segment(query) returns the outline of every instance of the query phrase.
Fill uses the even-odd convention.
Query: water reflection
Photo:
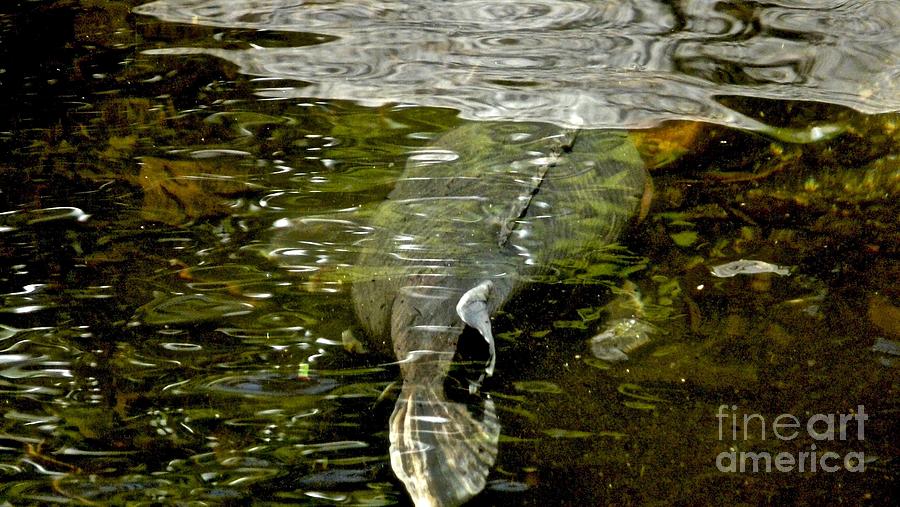
[[[149,50],[147,54],[166,55],[208,54],[233,62],[246,74],[262,77],[255,92],[262,97],[276,99],[315,97],[352,100],[370,107],[395,102],[454,108],[465,118],[522,121],[545,121],[564,126],[620,128],[643,127],[669,119],[697,119],[752,129],[762,128],[758,120],[720,103],[722,96],[814,101],[845,105],[869,113],[900,109],[900,51],[897,47],[900,6],[890,1],[835,2],[835,6],[803,2],[756,3],[718,0],[667,3],[650,0],[591,2],[552,0],[485,2],[470,0],[447,2],[334,2],[306,4],[284,1],[204,0],[184,1],[161,0],[138,7],[136,12],[171,22],[194,23],[225,29],[244,29],[319,34],[320,40],[301,47],[267,46],[246,38],[238,49],[220,47],[215,41],[202,41],[190,47],[169,47]],[[280,86],[265,85],[274,78]]]

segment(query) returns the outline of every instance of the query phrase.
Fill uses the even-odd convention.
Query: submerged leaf
[[[648,403],[636,401],[626,401],[622,403],[627,407],[642,410],[655,410],[656,406]]]
[[[520,391],[535,393],[562,394],[563,390],[554,383],[547,381],[520,381],[513,384],[516,389]]]
[[[570,430],[555,428],[542,431],[547,435],[553,438],[585,438],[593,436],[593,433],[589,432],[574,430]]]
[[[618,386],[617,391],[622,394],[639,400],[663,402],[665,400],[656,396],[648,394],[643,394],[644,388],[638,384],[628,383],[623,383]]]
[[[684,231],[676,233],[670,235],[677,246],[683,247],[687,247],[691,245],[697,241],[699,237],[697,231]]]

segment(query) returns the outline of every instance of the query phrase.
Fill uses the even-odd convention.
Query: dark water
[[[389,466],[387,425],[398,367],[374,346],[362,354],[342,337],[350,327],[364,344],[349,300],[358,240],[410,157],[441,156],[428,143],[468,121],[543,121],[566,127],[631,128],[654,179],[653,200],[615,247],[557,264],[554,277],[523,290],[493,322],[498,339],[498,372],[483,385],[496,404],[502,429],[499,454],[477,503],[521,505],[807,503],[891,504],[898,473],[897,402],[900,307],[898,255],[900,10],[895,2],[800,1],[418,2],[159,1],[151,3],[60,0],[4,3],[0,8],[0,376],[0,505],[242,504],[403,504],[409,501]],[[587,340],[624,311],[639,312],[657,331],[620,365],[594,359]],[[722,472],[716,457],[730,451],[783,454],[836,452],[837,471]],[[765,261],[788,271],[717,277],[711,269],[739,259]],[[771,425],[779,415],[805,422],[820,413],[823,420],[788,441],[776,438]],[[745,440],[740,419],[752,413],[766,418],[764,436],[755,417]],[[738,414],[738,439],[732,438],[731,414]]]

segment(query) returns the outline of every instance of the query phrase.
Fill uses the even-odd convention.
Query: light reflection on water
[[[525,2],[482,2],[469,0],[446,2],[330,2],[319,4],[209,0],[187,2],[160,0],[138,7],[137,12],[171,22],[196,23],[221,29],[245,29],[315,33],[323,37],[317,43],[300,47],[269,47],[246,40],[243,48],[224,48],[212,43],[149,50],[148,54],[167,55],[209,54],[235,63],[245,74],[304,84],[256,89],[261,97],[279,99],[314,97],[350,100],[373,107],[388,103],[408,103],[457,109],[464,118],[521,121],[548,121],[560,125],[595,128],[640,128],[669,119],[695,119],[754,129],[760,128],[758,120],[720,104],[719,96],[821,101],[849,106],[867,112],[886,112],[900,107],[897,85],[900,56],[896,43],[900,7],[890,1],[844,2],[832,8],[790,2],[780,5],[737,2],[665,2],[646,0],[591,2],[544,0]]]
[[[526,119],[619,128],[683,117],[754,129],[757,105],[766,122],[806,126],[822,121],[843,124],[844,137],[803,148],[729,131],[711,129],[679,169],[656,174],[656,208],[627,242],[632,252],[606,251],[588,263],[574,258],[546,279],[568,283],[532,287],[495,320],[499,351],[498,374],[485,387],[495,400],[502,427],[500,453],[483,498],[486,502],[595,504],[676,501],[699,504],[717,497],[746,502],[887,499],[896,478],[896,301],[897,190],[896,116],[864,117],[830,105],[846,105],[871,114],[898,109],[897,6],[891,2],[460,2],[444,3],[338,2],[307,4],[273,1],[153,1],[131,18],[117,6],[47,10],[76,17],[77,36],[42,57],[40,44],[34,69],[10,57],[1,89],[14,113],[3,119],[0,140],[13,156],[0,162],[0,349],[0,500],[16,504],[204,501],[387,504],[407,501],[389,466],[386,429],[396,392],[390,344],[366,343],[368,354],[350,353],[343,332],[357,323],[348,301],[369,220],[410,160],[452,163],[456,154],[427,145],[464,118]],[[723,402],[770,415],[845,411],[863,402],[872,415],[866,442],[827,443],[839,451],[865,449],[872,472],[860,476],[732,475],[716,473],[713,458],[728,443],[717,440],[715,410]],[[639,284],[646,307],[660,315],[666,332],[622,367],[591,360],[586,342],[608,316],[601,308],[619,288],[622,272],[641,264],[628,278]],[[790,277],[712,278],[708,268],[744,256],[796,267]],[[751,171],[760,167],[775,176],[727,183],[705,178],[703,172]],[[756,440],[734,444],[751,449],[808,450],[809,440],[792,445]],[[812,104],[727,101],[722,96],[799,99]],[[11,44],[5,15],[0,48]],[[54,65],[75,47],[72,65]]]

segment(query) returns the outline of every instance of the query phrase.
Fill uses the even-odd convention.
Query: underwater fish
[[[374,339],[390,344],[399,361],[403,384],[390,421],[391,466],[417,505],[460,505],[481,491],[496,457],[500,427],[490,398],[480,397],[478,404],[448,400],[445,385],[462,336],[480,336],[488,346],[488,358],[478,379],[470,380],[470,393],[476,393],[483,377],[494,374],[496,355],[490,318],[522,287],[539,276],[546,279],[552,262],[613,243],[634,214],[645,188],[646,172],[638,154],[623,131],[572,131],[544,123],[471,123],[442,135],[432,148],[410,156],[405,170],[391,193],[374,214],[371,233],[360,242],[362,252],[357,264],[363,274],[351,289],[356,313],[366,332]]]

